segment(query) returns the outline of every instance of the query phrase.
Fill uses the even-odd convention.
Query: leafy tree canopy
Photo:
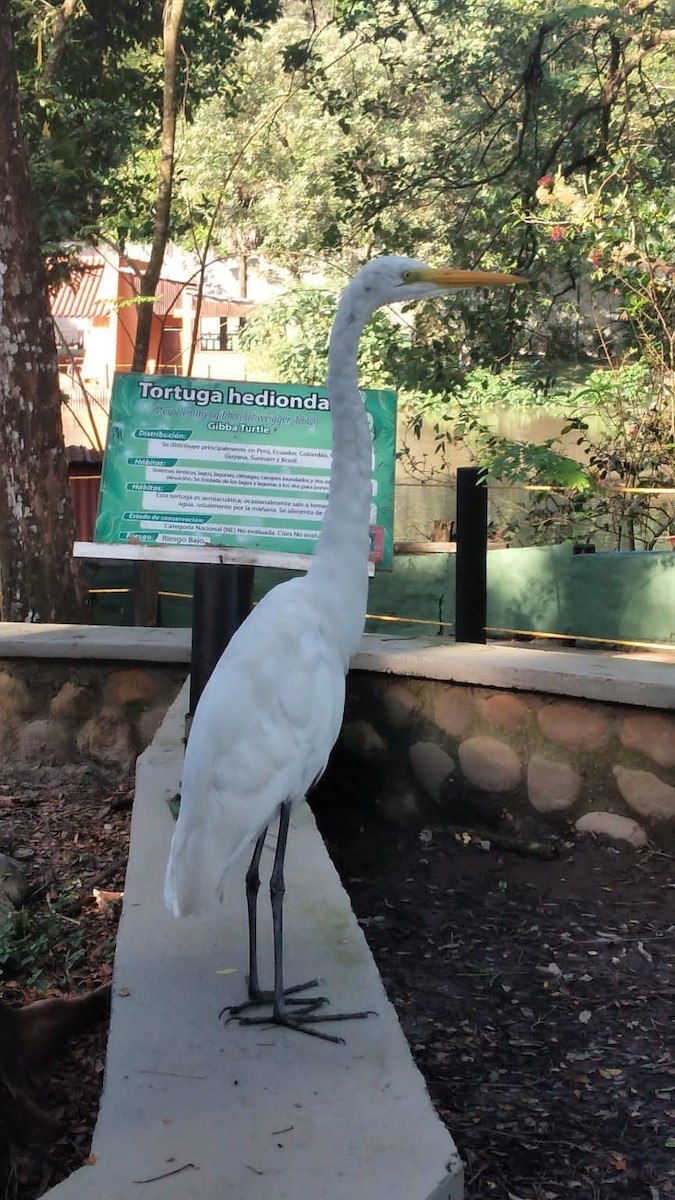
[[[295,0],[258,43],[245,45],[235,62],[239,93],[213,99],[199,112],[184,149],[184,195],[203,229],[218,208],[214,237],[220,248],[261,249],[266,259],[299,271],[337,261],[348,267],[376,252],[411,253],[464,265],[503,265],[535,272],[538,288],[492,297],[490,322],[475,300],[457,299],[450,344],[466,340],[476,358],[494,362],[510,356],[518,346],[534,349],[574,350],[572,308],[577,308],[588,267],[586,247],[561,236],[559,215],[542,204],[542,180],[559,178],[581,192],[601,188],[606,216],[629,188],[649,227],[650,246],[665,254],[667,239],[661,218],[673,195],[673,102],[675,30],[668,26],[668,5],[660,0],[601,5],[557,4],[554,10],[539,0],[470,0],[450,6],[438,0],[339,2],[330,8]],[[552,334],[551,312],[559,318]]]
[[[88,0],[86,5],[69,0],[49,0],[37,7],[31,0],[11,0],[11,10],[17,50],[23,128],[29,147],[32,183],[38,207],[44,248],[56,251],[64,242],[103,234],[116,242],[148,240],[152,229],[152,203],[156,184],[163,67],[161,37],[163,3],[155,0],[140,5],[133,0]],[[241,42],[276,15],[277,0],[187,0],[182,35],[182,88],[184,117],[189,121],[196,105],[204,98],[227,89],[230,59]]]

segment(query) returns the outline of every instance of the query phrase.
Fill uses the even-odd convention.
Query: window
[[[219,316],[205,316],[200,318],[200,343],[202,351],[236,351],[239,347],[239,340],[241,331],[245,323],[245,318],[234,316],[223,317]]]

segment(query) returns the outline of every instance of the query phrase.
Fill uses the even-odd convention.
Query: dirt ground
[[[18,771],[0,767],[0,851],[17,858],[25,869],[30,891],[24,906],[0,937],[0,995],[5,1002],[16,1006],[52,996],[80,994],[110,981],[127,854],[134,779],[81,763],[73,766]],[[31,1099],[62,1128],[64,1134],[49,1146],[43,1142],[15,1159],[13,1178],[5,1186],[9,1200],[32,1200],[82,1165],[89,1152],[103,1078],[107,1028],[100,1025],[64,1047],[44,1076],[34,1080]]]
[[[549,862],[498,849],[487,840],[436,825],[410,830],[392,829],[347,806],[326,805],[325,798],[317,806],[319,820],[436,1107],[454,1137],[465,1164],[467,1200],[611,1200],[668,1200],[675,1195],[675,1077],[673,979],[675,963],[675,877],[673,857],[654,849],[637,853],[546,833],[557,856]],[[12,943],[0,937],[3,999],[19,1005],[46,994],[70,994],[109,980],[128,836],[132,782],[82,766],[20,773],[0,770],[0,850],[18,857],[27,868],[31,892]],[[105,1028],[79,1038],[57,1059],[33,1093],[36,1100],[66,1131],[51,1147],[19,1158],[13,1194],[19,1200],[34,1200],[87,1159],[104,1066]]]
[[[640,853],[544,833],[558,854],[550,861],[498,850],[488,840],[438,826],[396,831],[353,811],[320,813],[321,826],[436,1108],[454,1138],[464,1162],[467,1200],[603,1200],[619,1196],[639,1200],[666,1200],[675,1193],[675,859],[654,849]]]

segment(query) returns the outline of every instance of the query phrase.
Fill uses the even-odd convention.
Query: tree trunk
[[[63,0],[61,6],[53,11],[52,18],[53,24],[51,45],[43,68],[43,84],[54,84],[56,81],[66,45],[68,28],[75,15],[79,5],[79,0]]]
[[[185,0],[165,0],[163,22],[164,73],[161,151],[155,221],[150,261],[141,281],[136,337],[131,371],[144,372],[148,355],[152,322],[153,304],[149,298],[154,296],[160,276],[166,245],[169,238],[172,190],[174,167],[176,115],[178,102],[177,75],[178,42]]]
[[[241,251],[238,256],[238,270],[239,296],[243,299],[248,299],[248,256],[245,251]]]
[[[68,621],[84,619],[85,608],[71,554],[75,533],[63,438],[55,340],[19,116],[16,70],[8,0],[0,0],[0,194],[3,200],[0,218],[0,515],[0,619],[7,621]]]

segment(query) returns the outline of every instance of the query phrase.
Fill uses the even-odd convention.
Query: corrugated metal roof
[[[106,314],[107,305],[97,299],[103,272],[103,265],[86,266],[81,272],[73,276],[72,280],[61,285],[51,300],[52,315],[57,318],[90,317]]]
[[[100,489],[100,474],[78,475],[71,472],[70,479],[70,487],[75,521],[76,535],[78,541],[93,541]]]
[[[112,297],[98,298],[104,267],[102,263],[84,264],[82,270],[78,271],[69,282],[62,284],[51,299],[52,315],[56,318],[89,318],[106,315],[114,302]],[[161,277],[157,285],[153,309],[156,315],[163,317],[174,310],[181,308],[186,295],[195,296],[196,286]],[[201,305],[201,316],[244,317],[249,315],[253,306],[251,301],[233,300],[204,296]],[[134,264],[133,291],[140,296],[140,274]]]
[[[203,297],[200,311],[202,316],[240,317],[244,318],[250,315],[253,307],[253,303],[249,301],[221,300],[212,297]]]
[[[154,306],[155,313],[162,316],[175,309],[181,308],[186,298],[196,297],[196,287],[192,282],[188,284],[166,279],[160,279],[156,289],[157,299]],[[203,316],[245,317],[250,314],[252,307],[252,302],[238,300],[222,299],[210,296],[203,296],[200,311]]]

